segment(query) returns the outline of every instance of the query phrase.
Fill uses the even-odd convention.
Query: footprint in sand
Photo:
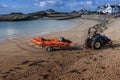
[[[32,61],[26,60],[25,62],[24,60],[21,64],[22,65],[27,64]]]

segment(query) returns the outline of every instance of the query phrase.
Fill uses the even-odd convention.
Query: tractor
[[[102,36],[99,32],[98,34],[98,31],[92,28],[89,28],[87,37],[85,41],[85,47],[87,48],[91,48],[97,50],[98,50],[105,45],[108,44],[112,47],[112,43],[111,38],[110,40],[107,36],[103,35]]]

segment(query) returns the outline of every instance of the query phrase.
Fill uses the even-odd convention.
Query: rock
[[[35,12],[26,14],[18,12],[13,12],[9,14],[4,15],[0,15],[0,21],[22,21],[29,20],[44,19],[46,16],[47,18],[48,19],[55,19],[59,20],[70,19],[78,17],[81,17],[81,14],[77,13],[71,13],[73,12],[69,13],[61,12],[57,12],[52,9],[47,9],[49,10]]]
[[[44,11],[41,11],[37,12],[28,14],[18,13],[12,13],[0,16],[0,21],[18,21],[31,20],[37,19],[43,17],[47,15]]]

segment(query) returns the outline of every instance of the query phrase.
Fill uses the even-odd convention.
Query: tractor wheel
[[[53,50],[52,47],[46,47],[46,51],[51,52]]]
[[[101,47],[102,46],[100,41],[93,41],[92,44],[92,48],[96,50],[99,50]]]

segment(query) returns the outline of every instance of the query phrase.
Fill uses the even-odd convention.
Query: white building
[[[114,5],[106,4],[106,5],[99,7],[97,10],[98,13],[109,14],[114,14],[119,12],[120,10],[120,4],[118,5]]]
[[[111,14],[112,12],[112,8],[110,4],[107,4],[103,10],[102,12],[106,14],[107,12],[107,14]]]

